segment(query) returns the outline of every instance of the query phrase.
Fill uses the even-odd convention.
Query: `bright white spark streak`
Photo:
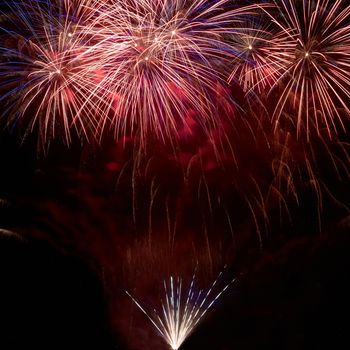
[[[202,290],[196,291],[194,289],[195,276],[194,274],[187,292],[183,290],[183,283],[181,278],[171,276],[169,281],[163,281],[165,299],[161,301],[160,311],[155,310],[151,313],[146,310],[127,290],[126,293],[147,317],[160,335],[173,350],[177,350],[189,336],[214,303],[227,289],[235,280],[230,281],[226,286],[215,293],[214,290],[222,274],[221,272],[207,291]]]

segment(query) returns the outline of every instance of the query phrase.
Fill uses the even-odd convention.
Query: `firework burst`
[[[190,129],[188,114],[195,120],[198,126],[209,134],[212,127],[218,127],[220,118],[216,118],[223,98],[232,103],[229,94],[223,95],[233,61],[237,56],[236,49],[229,39],[248,17],[257,13],[258,5],[236,6],[232,0],[208,1],[166,0],[118,1],[77,0],[73,1],[56,1],[49,3],[40,1],[13,3],[3,29],[6,34],[1,46],[1,75],[5,82],[1,99],[7,103],[5,114],[16,120],[28,118],[31,129],[37,122],[44,139],[55,134],[54,130],[59,126],[63,127],[66,141],[70,142],[70,129],[75,129],[86,136],[91,133],[96,137],[102,136],[105,125],[112,125],[117,136],[137,130],[143,143],[151,134],[164,141],[177,139],[182,129]]]
[[[176,139],[179,129],[189,127],[186,115],[191,112],[202,129],[208,131],[213,125],[217,126],[218,121],[215,117],[217,110],[216,100],[220,92],[220,86],[225,85],[228,75],[228,67],[236,55],[235,49],[226,39],[227,35],[233,33],[243,17],[253,14],[257,7],[251,6],[233,8],[231,0],[211,1],[160,0],[156,1],[146,0],[141,1],[131,0],[125,2],[115,1],[97,5],[97,16],[91,23],[88,30],[90,34],[97,66],[91,67],[92,71],[102,67],[101,81],[94,87],[94,91],[107,101],[105,114],[101,116],[101,126],[111,117],[116,134],[125,132],[128,127],[137,127],[143,141],[150,132],[163,140]]]
[[[277,81],[281,73],[285,68],[285,51],[290,50],[293,45],[290,41],[288,35],[284,32],[275,30],[264,17],[257,22],[251,19],[233,35],[231,37],[233,46],[239,54],[233,61],[233,68],[229,78],[229,82],[236,81],[242,88],[244,92],[256,91],[261,95],[274,85]]]
[[[168,282],[164,280],[164,299],[161,303],[161,309],[159,312],[155,309],[153,313],[147,311],[128,291],[126,293],[147,317],[160,335],[173,350],[177,350],[193,331],[198,324],[215,302],[227,289],[234,281],[233,280],[223,288],[216,292],[215,290],[222,273],[220,274],[207,291],[201,290],[197,292],[195,289],[195,274],[190,283],[188,290],[184,290],[181,278],[175,278],[171,276]]]
[[[58,3],[43,3],[39,0],[28,3],[14,3],[10,8],[15,15],[7,15],[8,28],[2,41],[10,45],[1,47],[0,75],[4,82],[0,90],[4,92],[1,98],[6,107],[4,113],[11,122],[28,120],[29,130],[39,123],[39,132],[45,142],[50,138],[55,136],[55,129],[63,130],[65,140],[68,144],[71,139],[71,129],[76,129],[77,133],[88,135],[89,128],[94,129],[94,120],[98,107],[91,97],[86,82],[89,78],[84,73],[84,66],[89,63],[81,43],[83,35],[80,29],[84,11],[79,1],[73,11],[70,2]]]
[[[345,118],[349,117],[350,113],[349,105],[350,97],[350,9],[346,1],[338,0],[333,2],[326,0],[305,0],[301,1],[291,0],[282,0],[278,5],[279,11],[278,15],[271,15],[273,22],[279,27],[281,31],[288,34],[289,38],[294,44],[290,50],[284,50],[284,57],[288,64],[282,63],[285,67],[278,80],[278,85],[283,87],[277,101],[274,116],[278,122],[285,113],[296,115],[298,134],[303,128],[309,134],[314,125],[318,133],[323,128],[327,128],[329,136],[340,127],[345,129]]]

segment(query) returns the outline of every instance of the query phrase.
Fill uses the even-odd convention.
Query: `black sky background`
[[[337,199],[325,195],[321,214],[322,226],[318,224],[314,192],[306,185],[298,189],[301,200],[298,205],[290,201],[291,222],[273,207],[270,213],[271,221],[268,230],[263,232],[263,246],[259,245],[255,224],[238,192],[247,192],[251,185],[243,180],[232,186],[230,177],[209,156],[206,160],[206,174],[212,193],[220,193],[232,217],[234,235],[229,229],[220,202],[214,200],[211,214],[205,200],[192,200],[198,188],[198,172],[190,179],[188,188],[183,189],[182,171],[165,146],[150,143],[154,159],[149,173],[157,175],[161,190],[152,214],[152,236],[154,251],[148,251],[146,243],[149,238],[149,206],[153,175],[137,178],[137,222],[133,217],[135,213],[134,190],[132,186],[133,166],[126,166],[127,162],[135,163],[133,141],[121,142],[109,137],[102,145],[83,143],[75,137],[69,148],[56,138],[45,152],[38,146],[36,130],[24,138],[21,132],[2,124],[0,132],[0,230],[0,292],[0,349],[131,349],[167,349],[143,315],[130,304],[123,291],[135,288],[141,298],[153,299],[152,289],[168,272],[177,268],[180,274],[191,275],[197,260],[201,265],[199,280],[204,284],[228,263],[228,277],[236,276],[237,280],[180,349],[246,350],[251,349],[346,349],[349,345],[348,337],[350,245],[348,213],[345,206],[349,201],[349,180],[334,174],[323,148],[315,145],[317,164],[323,180]],[[240,159],[245,159],[241,176],[254,170],[262,182],[266,180],[269,167],[267,151],[251,144],[250,140],[239,127],[237,133],[246,141],[237,148]],[[174,256],[169,256],[165,248],[168,236],[164,205],[168,197],[174,208],[173,223],[178,212],[180,217]],[[202,135],[196,134],[194,139],[186,139],[181,146],[183,158],[206,147]],[[236,100],[241,98],[240,93],[233,88]],[[343,141],[348,141],[349,135],[341,134]]]
[[[19,349],[24,347],[78,349],[137,349],[140,344],[130,345],[129,336],[133,337],[133,330],[126,332],[123,324],[126,310],[120,305],[129,303],[123,296],[123,276],[112,276],[123,263],[119,250],[125,249],[135,237],[134,230],[130,231],[132,208],[126,200],[120,201],[120,192],[115,189],[115,176],[111,175],[109,165],[103,168],[101,164],[110,162],[108,153],[98,148],[88,152],[87,159],[79,144],[68,149],[58,143],[52,147],[46,156],[38,156],[35,137],[22,143],[15,134],[4,131],[1,140],[0,154],[2,166],[0,188],[2,201],[1,212],[1,227],[17,232],[18,236],[7,233],[1,234],[1,314],[1,349]],[[310,349],[333,348],[347,343],[347,316],[349,309],[349,262],[348,251],[350,244],[346,221],[335,221],[337,210],[323,217],[324,224],[321,232],[315,228],[315,220],[311,210],[291,227],[278,227],[260,251],[250,238],[241,246],[231,263],[232,271],[239,276],[235,285],[184,344],[182,349],[268,349]],[[136,316],[135,337],[147,339],[139,342],[145,347],[149,338],[157,348],[164,346],[144,319],[134,311]],[[127,238],[116,243],[116,250],[108,246],[115,229]],[[93,251],[85,246],[84,241],[98,235],[99,249],[92,240]],[[60,206],[66,207],[71,215],[63,215]],[[99,171],[90,166],[91,161],[100,166]],[[313,207],[313,203],[304,202],[303,208]],[[103,266],[110,275],[105,278]],[[81,206],[86,201],[94,205]],[[342,189],[346,184],[340,183]]]

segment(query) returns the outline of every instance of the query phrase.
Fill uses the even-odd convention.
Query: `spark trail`
[[[276,122],[288,115],[292,115],[296,120],[298,134],[304,129],[309,137],[310,131],[315,128],[320,135],[322,129],[326,129],[330,137],[334,137],[338,129],[346,130],[346,121],[350,115],[349,103],[350,99],[350,23],[350,8],[344,0],[331,1],[327,0],[304,0],[300,1],[292,0],[281,0],[278,4],[278,15],[270,15],[272,22],[278,26],[282,32],[288,34],[290,42],[295,43],[281,50],[283,54],[283,61],[279,62],[283,68],[278,79],[278,85],[283,87],[279,94],[274,113]]]
[[[235,280],[235,278],[222,288],[215,292],[220,278],[222,274],[222,271],[207,291],[203,290],[195,291],[195,274],[193,276],[187,292],[183,287],[183,282],[181,278],[170,276],[169,281],[163,280],[164,294],[164,298],[161,302],[161,306],[158,312],[155,308],[152,313],[148,311],[126,290],[127,294],[137,306],[147,317],[159,334],[173,350],[177,350],[194,330],[197,325],[213,305]]]

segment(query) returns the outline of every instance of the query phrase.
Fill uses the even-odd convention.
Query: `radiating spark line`
[[[39,0],[28,2],[23,0],[9,5],[13,16],[9,15],[8,19],[11,24],[9,28],[3,28],[14,44],[12,48],[5,46],[1,48],[3,59],[0,72],[9,88],[1,99],[9,103],[5,114],[15,114],[17,119],[25,119],[26,111],[34,110],[34,115],[30,123],[31,129],[36,123],[45,140],[55,133],[53,129],[62,124],[66,141],[70,142],[70,129],[78,129],[86,137],[90,132],[99,139],[107,126],[112,126],[117,137],[135,131],[141,136],[141,147],[150,134],[164,141],[176,141],[180,129],[188,127],[186,116],[189,110],[196,111],[196,122],[208,135],[211,128],[219,126],[217,98],[220,93],[219,87],[226,85],[233,60],[237,55],[236,49],[227,38],[237,30],[248,17],[256,14],[259,8],[267,5],[237,5],[231,0],[212,1],[208,0],[113,0],[109,1],[85,0],[43,2]],[[23,42],[25,50],[21,50],[16,47],[19,42]],[[227,93],[227,103],[233,102]]]
[[[256,90],[261,94],[273,86],[277,81],[280,75],[285,69],[285,52],[294,48],[294,46],[288,34],[282,31],[276,31],[269,22],[264,19],[256,22],[251,18],[243,27],[239,29],[231,36],[232,44],[236,49],[239,54],[233,61],[231,74],[228,81],[237,81],[242,87],[244,92],[248,92],[251,90]]]
[[[194,290],[195,282],[195,273],[190,283],[188,291],[184,291],[182,279],[171,276],[168,282],[163,280],[164,298],[161,302],[160,312],[155,309],[151,312],[147,311],[127,290],[126,293],[142,312],[143,312],[165,341],[173,350],[177,350],[193,331],[198,324],[203,318],[213,305],[235,280],[234,279],[218,292],[214,291],[222,274],[221,272],[207,291],[201,290],[197,292]]]
[[[39,124],[39,131],[45,143],[50,138],[55,136],[55,129],[59,127],[63,130],[65,142],[70,143],[71,139],[71,130],[75,129],[81,134],[88,136],[89,129],[93,130],[96,123],[96,116],[99,112],[99,105],[90,97],[88,80],[92,77],[86,77],[84,67],[90,62],[84,52],[82,36],[84,36],[78,27],[82,25],[84,14],[82,6],[83,1],[77,1],[74,10],[71,2],[57,3],[44,3],[40,1],[22,2],[10,4],[11,9],[16,13],[16,17],[7,16],[11,26],[15,28],[8,32],[10,40],[14,42],[14,48],[1,47],[0,77],[5,81],[2,87],[6,92],[0,99],[6,103],[5,114],[11,122],[15,122],[19,119],[29,119],[29,128],[33,129],[34,125]],[[86,106],[83,114],[79,113],[82,105]]]
[[[96,18],[91,22],[87,30],[91,35],[91,41],[95,43],[92,48],[98,66],[107,68],[100,82],[91,89],[107,101],[105,113],[101,118],[101,129],[106,123],[105,117],[112,115],[112,123],[116,134],[125,133],[128,128],[138,128],[143,141],[150,132],[161,140],[176,139],[180,128],[187,125],[186,112],[191,109],[198,112],[198,123],[205,131],[218,124],[216,100],[218,83],[224,85],[229,73],[228,67],[237,55],[233,46],[226,40],[226,36],[234,32],[236,27],[241,25],[242,19],[256,12],[258,7],[254,5],[232,8],[232,0],[209,1],[197,0],[190,1],[180,0],[141,0],[107,2],[99,5]]]
[[[281,62],[284,67],[278,79],[276,88],[283,86],[274,111],[275,120],[279,121],[285,113],[292,113],[297,121],[297,129],[299,134],[305,126],[308,138],[313,126],[320,135],[321,129],[326,128],[330,138],[339,129],[346,129],[345,122],[350,116],[350,8],[344,0],[331,1],[325,0],[282,0],[277,4],[279,11],[278,15],[269,14],[272,20],[284,33],[288,34],[290,42],[295,43],[284,51],[285,62]]]

